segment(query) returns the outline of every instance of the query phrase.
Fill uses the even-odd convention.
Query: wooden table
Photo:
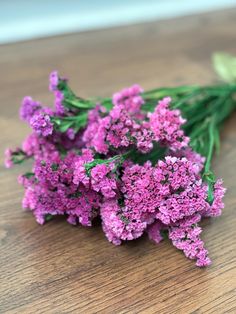
[[[22,189],[17,183],[17,174],[22,173],[27,166],[21,166],[8,171],[1,164],[0,183],[0,239],[1,243],[0,264],[1,268],[0,305],[0,313],[169,313],[236,313],[236,265],[235,261],[236,239],[236,193],[236,114],[226,124],[223,134],[223,142],[220,155],[216,158],[214,168],[218,176],[223,177],[228,190],[225,200],[226,206],[222,217],[205,221],[203,236],[213,261],[212,267],[204,269],[198,269],[167,241],[157,246],[144,238],[116,247],[107,241],[99,226],[92,228],[74,227],[68,224],[62,219],[56,219],[42,227],[37,224],[31,214],[23,212],[21,208]],[[127,85],[137,82],[147,89],[165,85],[196,84],[208,84],[213,82],[216,78],[211,66],[211,54],[215,51],[223,50],[236,54],[236,9],[220,12],[140,25],[63,36],[0,46],[0,98],[1,152],[7,146],[17,146],[29,131],[28,127],[18,120],[18,109],[23,95],[30,95],[46,103],[52,103],[52,96],[47,90],[47,77],[51,70],[58,69],[62,75],[69,75],[72,87],[82,96],[107,96]]]

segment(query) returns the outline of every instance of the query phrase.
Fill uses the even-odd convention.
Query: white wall
[[[174,17],[202,12],[227,8],[236,6],[236,0],[85,0],[83,1],[69,0],[0,0],[0,43],[6,43],[34,38],[54,35],[64,33],[124,25]]]

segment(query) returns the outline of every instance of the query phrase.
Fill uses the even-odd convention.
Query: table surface
[[[17,183],[17,175],[26,169],[26,164],[7,171],[0,165],[0,261],[1,273],[0,296],[0,313],[187,313],[236,313],[236,265],[235,261],[236,241],[235,215],[236,199],[235,195],[236,183],[236,115],[233,115],[226,123],[222,136],[223,142],[220,155],[214,160],[214,169],[219,177],[223,177],[228,191],[225,200],[226,207],[221,218],[205,220],[203,236],[214,264],[207,269],[198,269],[167,241],[157,245],[149,241],[146,237],[115,247],[106,240],[100,226],[94,228],[74,227],[68,224],[62,219],[56,219],[43,226],[37,225],[32,215],[21,210],[21,202],[23,190]],[[147,89],[165,85],[196,84],[209,84],[217,80],[210,61],[212,52],[222,50],[236,54],[236,9],[178,19],[93,32],[89,32],[0,46],[0,98],[1,152],[5,147],[18,145],[29,131],[28,127],[18,120],[18,111],[21,98],[25,95],[30,95],[45,103],[52,103],[52,97],[47,89],[47,77],[51,70],[58,69],[62,75],[70,77],[72,87],[82,96],[107,96],[125,86],[137,82]]]

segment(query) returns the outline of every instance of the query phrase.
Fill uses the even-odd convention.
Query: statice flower
[[[197,166],[198,166],[198,171],[199,173],[203,170],[204,166],[204,165],[206,158],[202,156],[198,153],[192,150],[191,147],[186,147],[184,148],[176,151],[172,151],[170,150],[169,154],[172,156],[174,156],[179,158],[184,157],[189,161],[193,163]]]
[[[206,184],[203,184],[198,174],[198,167],[185,158],[179,159],[175,157],[166,157],[164,161],[159,161],[156,169],[157,173],[163,175],[163,184],[168,186],[170,192],[168,196],[165,197],[160,204],[156,218],[160,219],[163,223],[168,224],[192,215],[198,212],[208,211],[209,207],[207,200],[207,196],[208,188]]]
[[[78,186],[81,182],[85,187],[89,187],[90,185],[90,179],[86,171],[85,164],[93,161],[94,157],[93,159],[94,156],[91,150],[89,149],[83,149],[82,152],[82,154],[76,157],[74,161],[73,179],[73,183]]]
[[[205,266],[211,263],[207,251],[204,247],[203,242],[199,237],[201,230],[197,224],[205,214],[211,215],[215,208],[222,206],[222,199],[224,192],[220,182],[216,182],[214,192],[215,200],[211,206],[207,201],[207,195],[208,187],[200,179],[198,165],[184,158],[168,157],[159,161],[155,167],[148,162],[142,166],[130,164],[124,169],[121,191],[123,192],[125,213],[131,213],[132,219],[138,217],[138,221],[145,222],[147,231],[149,238],[157,243],[163,239],[162,231],[169,231],[169,237],[177,248],[183,250],[184,254],[191,259],[197,259],[197,266]],[[105,225],[104,230],[109,240],[117,243],[123,239],[118,234],[112,231]],[[120,221],[113,213],[114,220],[117,225]],[[131,220],[127,219],[126,224],[128,227]],[[111,215],[112,209],[107,210]]]
[[[166,226],[158,220],[154,220],[156,221],[147,227],[147,231],[149,239],[153,241],[158,244],[159,242],[163,240],[163,235],[162,237],[161,231],[166,230],[167,230],[167,226]]]
[[[141,123],[137,122],[146,116],[141,111],[141,107],[144,103],[144,101],[140,94],[143,90],[138,85],[134,85],[119,92],[113,95],[113,102],[114,106],[110,112],[104,117],[105,110],[103,107],[99,106],[90,111],[88,118],[88,125],[84,133],[84,141],[88,147],[93,147],[98,153],[107,154],[110,148],[113,149],[117,149],[126,148],[138,142],[137,146],[141,151],[145,152],[151,149],[152,145],[149,139],[147,141],[148,135],[147,129],[143,133]]]
[[[56,71],[54,71],[50,73],[49,78],[49,90],[52,91],[56,91],[57,89],[57,87],[59,83],[59,79],[58,72]]]
[[[109,149],[109,147],[107,143],[106,144],[107,129],[109,128],[110,124],[110,117],[108,116],[103,118],[102,115],[106,112],[105,108],[104,108],[99,105],[97,105],[94,109],[89,112],[88,117],[88,123],[87,127],[84,132],[83,136],[83,140],[86,146],[89,147],[93,148],[99,153],[103,154],[107,154]]]
[[[115,149],[124,149],[132,146],[137,148],[141,153],[149,153],[153,148],[153,142],[158,142],[161,146],[165,146],[173,151],[178,151],[188,146],[189,138],[184,135],[184,132],[181,128],[185,121],[181,116],[179,110],[170,110],[169,106],[171,99],[167,97],[160,101],[156,107],[154,113],[146,115],[142,110],[142,106],[144,102],[140,94],[142,88],[133,86],[113,95],[113,108],[104,118],[104,113],[101,106],[98,106],[89,113],[88,120],[88,125],[84,133],[83,139],[87,147],[92,147],[99,153],[106,154]]]
[[[113,95],[112,101],[114,105],[114,106],[118,106],[121,104],[123,104],[128,112],[134,113],[139,115],[140,113],[141,107],[144,103],[144,101],[141,95],[139,95],[143,93],[143,89],[137,84],[135,84],[130,87],[126,88],[125,88],[118,92]]]
[[[210,265],[211,261],[208,256],[208,251],[205,249],[203,241],[199,237],[202,230],[196,223],[201,219],[199,215],[188,218],[185,218],[169,228],[169,237],[175,247],[183,251],[187,258],[194,259],[196,260],[196,266],[202,267]]]
[[[92,168],[91,173],[91,185],[93,190],[97,192],[99,192],[100,191],[103,196],[107,199],[115,197],[117,188],[117,182],[115,177],[115,173],[111,173],[115,167],[116,166],[112,163],[108,163],[110,164],[99,164]]]
[[[127,110],[124,104],[120,103],[122,104],[115,105],[113,109],[111,111],[109,115],[110,119],[110,123],[108,129],[107,127],[106,141],[113,147],[117,148],[126,147],[130,146],[133,142],[132,135],[132,133],[135,127],[138,127],[137,123],[134,120]]]
[[[88,227],[92,226],[92,222],[94,218],[98,216],[99,211],[101,203],[101,198],[99,194],[90,189],[86,189],[83,185],[79,188],[79,192],[75,192],[75,194],[70,194],[69,197],[69,201],[67,196],[66,207],[66,212],[69,216],[68,215],[67,221],[72,224],[76,224],[79,223],[84,226],[88,226]]]
[[[137,215],[129,211],[129,209],[125,207],[119,206],[118,201],[113,199],[111,200],[107,200],[102,204],[100,213],[102,220],[102,226],[108,240],[114,244],[117,245],[121,244],[122,240],[132,240],[137,238],[141,236],[146,228],[147,224],[146,222],[141,220]]]
[[[121,191],[124,193],[125,205],[131,208],[131,210],[137,213],[155,213],[162,200],[169,192],[169,186],[162,186],[161,182],[163,178],[163,174],[154,173],[155,169],[150,162],[146,162],[143,166],[138,164],[131,165],[125,168],[122,178],[122,182]]]
[[[54,71],[50,73],[49,78],[49,90],[53,92],[54,94],[55,99],[54,100],[55,110],[57,115],[63,115],[66,113],[66,109],[63,104],[64,99],[64,95],[62,91],[58,88],[60,81],[66,81],[68,80],[64,78],[60,78],[57,71]]]
[[[64,160],[58,160],[57,162],[48,160],[37,161],[34,167],[34,173],[32,178],[21,180],[26,189],[23,201],[23,207],[32,210],[38,223],[43,224],[50,217],[56,215],[63,215],[67,216],[68,222],[74,224],[80,223],[86,226],[91,226],[92,220],[97,215],[101,198],[99,194],[88,188],[83,185],[77,185],[73,183],[73,179],[74,163],[78,156],[72,152],[66,156]]]
[[[34,114],[38,112],[42,109],[42,105],[38,102],[33,100],[30,96],[27,96],[23,98],[20,110],[19,112],[20,116],[21,119],[27,122],[30,122],[30,120],[34,115]]]
[[[73,141],[75,139],[76,135],[76,134],[73,128],[68,128],[66,132],[67,137],[71,140]]]
[[[150,152],[153,148],[153,143],[154,139],[152,131],[149,129],[149,125],[148,123],[144,121],[139,127],[136,127],[136,129],[132,134],[135,139],[137,148],[140,152],[145,153],[143,154]]]
[[[146,213],[155,213],[155,217],[165,224],[169,224],[183,218],[191,215],[197,212],[209,211],[209,205],[207,201],[207,186],[203,184],[198,174],[198,170],[197,166],[189,161],[185,158],[166,157],[164,161],[160,160],[154,168],[149,162],[143,165],[134,165],[125,169],[122,179],[123,186],[121,188],[125,198],[125,204],[131,207],[133,211],[136,211]]]
[[[55,110],[57,115],[64,115],[66,111],[66,109],[63,104],[64,96],[64,94],[60,91],[58,90],[54,92],[55,100],[54,99]]]
[[[23,142],[22,145],[22,149],[26,155],[26,156],[30,157],[34,157],[35,160],[40,160],[44,159],[45,160],[50,158],[52,160],[56,160],[59,158],[60,154],[57,148],[56,143],[54,143],[53,139],[48,137],[43,137],[35,133],[31,133]]]
[[[52,134],[53,132],[53,123],[51,122],[50,115],[46,113],[41,111],[41,112],[35,114],[30,120],[30,124],[32,128],[36,133],[45,137]]]
[[[198,213],[202,213],[208,210],[210,206],[207,201],[207,186],[200,181],[196,165],[184,158],[166,157],[164,161],[159,161],[154,168],[149,161],[143,165],[133,164],[128,164],[123,171],[121,190],[123,194],[123,206],[119,206],[119,195],[117,200],[106,202],[101,213],[104,218],[104,230],[109,240],[117,244],[124,239],[128,240],[132,238],[134,222],[138,222],[138,225],[143,227],[138,228],[139,232],[134,237],[142,235],[144,224],[150,238],[157,242],[163,238],[160,233],[161,229],[166,229],[185,218]],[[106,167],[100,167],[98,174],[101,178],[107,173]],[[131,235],[127,236],[122,233],[124,231],[132,230]],[[109,228],[109,224],[113,225],[113,229]],[[122,214],[120,217],[117,212]]]
[[[9,148],[5,150],[5,158],[4,163],[6,168],[11,168],[13,165],[12,157],[13,151]]]
[[[119,172],[118,168],[120,160],[119,158],[107,160],[104,164],[100,159],[98,163],[98,161],[93,159],[94,155],[90,149],[83,149],[81,155],[76,157],[74,167],[74,173],[73,182],[78,185],[82,183],[84,186],[89,187],[96,192],[100,192],[104,199],[109,199],[113,198],[117,195],[118,191],[119,179],[118,180]],[[88,153],[85,156],[85,152],[90,152]]]
[[[150,128],[154,135],[155,140],[159,142],[159,141],[164,145],[169,147],[170,149],[175,151],[187,146],[189,142],[189,138],[185,136],[184,132],[180,127],[187,121],[181,117],[180,111],[176,109],[174,110],[168,109],[171,102],[171,97],[166,97],[160,101],[156,107],[154,112],[149,114],[150,124]]]

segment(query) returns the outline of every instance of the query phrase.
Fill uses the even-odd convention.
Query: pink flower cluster
[[[45,107],[28,97],[24,98],[19,116],[32,127],[33,133],[24,140],[21,148],[6,151],[6,166],[10,167],[15,163],[19,163],[28,158],[34,158],[33,171],[19,177],[19,182],[26,188],[22,206],[32,211],[38,223],[43,224],[56,215],[64,215],[70,224],[79,224],[90,227],[97,216],[101,219],[102,227],[108,240],[117,246],[123,241],[135,239],[147,233],[150,239],[157,243],[161,241],[165,233],[176,248],[183,251],[187,258],[196,260],[196,266],[205,266],[210,264],[208,253],[200,237],[201,229],[198,224],[203,217],[219,216],[224,205],[222,201],[225,191],[220,180],[216,181],[213,188],[213,203],[208,202],[208,186],[202,179],[201,171],[204,167],[205,158],[192,150],[189,146],[189,139],[181,128],[185,122],[179,110],[171,109],[171,100],[168,96],[158,102],[153,113],[146,113],[142,87],[134,85],[113,95],[113,108],[109,111],[99,104],[88,112],[87,125],[81,130],[71,127],[71,118],[76,111],[64,105],[65,96],[59,85],[68,83],[65,79],[60,79],[55,71],[50,76],[50,89],[55,95],[55,110]],[[69,125],[61,132],[54,123],[55,119],[61,123],[68,117]],[[152,154],[156,147],[164,148],[164,154],[151,159]],[[146,157],[144,164],[137,162],[140,153]]]
[[[215,216],[215,213],[220,214],[220,210],[223,206],[222,199],[224,192],[221,181],[217,181],[215,192],[215,200],[211,206],[207,201],[207,185],[201,181],[199,170],[199,166],[190,161],[185,158],[167,157],[163,160],[160,160],[154,167],[148,162],[142,166],[137,164],[131,165],[125,168],[121,180],[121,187],[122,195],[110,200],[105,201],[102,207],[101,212],[103,227],[108,239],[115,244],[120,244],[122,240],[131,240],[141,236],[146,229],[151,239],[158,242],[162,239],[161,230],[165,230],[169,231],[169,237],[177,248],[183,250],[186,256],[192,259],[196,259],[198,267],[208,265],[210,261],[208,257],[207,251],[199,237],[201,230],[197,225],[202,216]],[[121,196],[122,205],[119,205]]]
[[[53,130],[53,125],[50,119],[51,116],[53,116],[53,112],[50,108],[44,107],[38,102],[33,100],[31,97],[27,96],[22,100],[22,105],[20,109],[20,115],[21,119],[29,123],[33,130],[38,134],[40,134],[46,137],[47,136],[52,134]]]
[[[187,121],[181,117],[180,111],[176,109],[174,110],[169,110],[169,106],[171,101],[171,97],[167,97],[162,100],[158,102],[160,103],[156,107],[154,112],[149,115],[150,123],[150,127],[156,141],[160,141],[171,149],[174,150],[178,150],[182,148],[187,146],[189,142],[189,138],[185,136],[181,126]]]
[[[64,99],[64,95],[62,91],[59,90],[58,86],[61,80],[62,81],[68,81],[64,78],[59,78],[58,73],[57,71],[54,71],[50,74],[49,79],[49,90],[53,92],[55,97],[54,103],[57,116],[58,115],[64,115],[66,111],[66,109],[63,104]]]
[[[185,136],[181,126],[186,122],[181,116],[179,110],[171,110],[169,107],[171,102],[171,98],[167,97],[160,101],[156,107],[154,113],[145,113],[141,110],[143,105],[145,106],[144,101],[141,96],[143,90],[137,85],[132,86],[114,94],[113,99],[114,108],[105,115],[106,111],[104,107],[98,106],[93,110],[89,114],[88,124],[84,133],[83,139],[87,147],[95,149],[99,153],[106,154],[112,149],[118,149],[122,151],[122,148],[136,147],[141,153],[147,153],[153,149],[153,142],[158,142],[161,146],[165,146],[174,151],[179,150],[188,146],[189,138]]]
[[[33,169],[34,173],[33,177],[20,176],[19,181],[25,186],[25,195],[23,199],[23,208],[28,208],[33,211],[34,214],[38,223],[43,224],[48,219],[55,215],[66,215],[69,223],[74,224],[80,223],[85,226],[91,226],[92,219],[98,215],[101,201],[101,196],[90,188],[82,184],[81,185],[73,183],[74,176],[73,174],[74,164],[85,157],[87,153],[85,150],[80,157],[72,152],[67,154],[67,155],[63,160],[59,158],[52,161],[48,159],[46,160],[36,161]]]

